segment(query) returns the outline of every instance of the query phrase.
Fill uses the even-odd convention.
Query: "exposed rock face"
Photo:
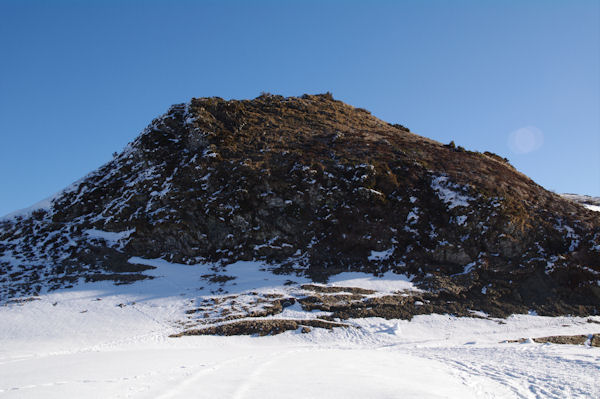
[[[536,309],[540,314],[597,314],[600,310],[600,219],[597,214],[540,187],[495,154],[474,152],[441,144],[375,118],[369,112],[334,100],[330,95],[307,95],[297,98],[265,95],[249,101],[225,101],[219,98],[202,98],[171,107],[166,114],[154,120],[133,143],[114,159],[53,198],[49,207],[0,221],[0,297],[4,299],[69,285],[80,278],[127,282],[145,278],[142,266],[127,263],[130,257],[159,258],[185,264],[227,263],[253,259],[267,261],[281,273],[304,274],[320,282],[341,271],[364,271],[379,274],[389,270],[414,276],[414,281],[442,304],[451,302],[474,303],[480,309],[500,313],[510,310]]]

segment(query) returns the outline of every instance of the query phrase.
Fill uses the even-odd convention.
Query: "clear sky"
[[[362,1],[245,1],[232,2],[150,1],[54,1],[0,0],[0,215],[30,205],[58,191],[109,160],[170,105],[203,96],[243,99],[254,98],[264,91],[288,96],[331,91],[336,99],[371,110],[373,114],[389,122],[404,124],[417,133],[446,143],[452,140],[468,149],[494,152],[508,158],[512,164],[548,189],[600,196],[600,1]]]

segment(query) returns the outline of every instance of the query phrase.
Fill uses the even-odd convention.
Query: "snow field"
[[[236,336],[231,337],[201,336],[173,338],[167,336],[182,330],[180,323],[193,300],[212,295],[214,287],[206,286],[199,277],[206,271],[199,268],[151,261],[160,267],[150,272],[157,277],[152,280],[117,286],[106,282],[79,284],[75,289],[54,291],[27,303],[11,303],[0,306],[0,398],[322,398],[539,398],[600,397],[600,348],[581,346],[528,343],[500,343],[506,340],[554,335],[592,334],[600,332],[600,318],[557,317],[553,318],[530,315],[515,315],[504,320],[488,319],[484,313],[473,311],[478,318],[458,318],[447,315],[416,316],[412,321],[374,318],[348,320],[355,328],[314,329],[307,335],[294,330],[280,335],[264,337]],[[275,276],[247,265],[230,265],[226,273],[241,276],[222,285],[230,293],[241,293],[250,288],[267,292],[285,292],[290,288],[281,284],[290,276]],[[379,289],[383,292],[410,288],[410,280],[400,275],[382,280],[358,273],[337,275],[330,285]],[[275,317],[316,317],[294,305]]]

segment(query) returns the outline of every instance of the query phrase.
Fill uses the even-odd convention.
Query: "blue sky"
[[[54,193],[103,164],[137,136],[148,123],[174,103],[184,102],[193,97],[254,98],[264,91],[288,96],[331,91],[337,99],[369,110],[386,121],[404,124],[414,132],[446,143],[452,140],[468,149],[494,152],[508,158],[517,168],[548,189],[600,196],[600,2],[594,1],[407,1],[403,2],[265,1],[228,2],[88,1],[0,1],[0,185],[0,215],[30,205]]]

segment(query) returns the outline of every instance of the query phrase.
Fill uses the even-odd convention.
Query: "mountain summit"
[[[600,219],[597,214],[540,187],[496,154],[473,152],[451,144],[445,145],[413,133],[401,125],[386,123],[364,110],[334,100],[330,94],[287,97],[265,94],[253,100],[227,101],[220,98],[193,98],[189,103],[175,105],[154,121],[114,159],[50,199],[46,206],[9,216],[0,221],[0,300],[72,286],[79,280],[111,280],[122,284],[151,277],[144,272],[151,267],[133,258],[157,259],[206,269],[206,280],[216,284],[238,276],[218,274],[220,268],[239,261],[262,261],[278,274],[307,277],[320,283],[341,272],[358,271],[381,275],[389,272],[406,275],[423,291],[421,303],[381,305],[379,314],[366,306],[347,315],[399,315],[435,312],[461,313],[476,308],[500,316],[533,310],[541,314],[597,314],[600,310]]]

